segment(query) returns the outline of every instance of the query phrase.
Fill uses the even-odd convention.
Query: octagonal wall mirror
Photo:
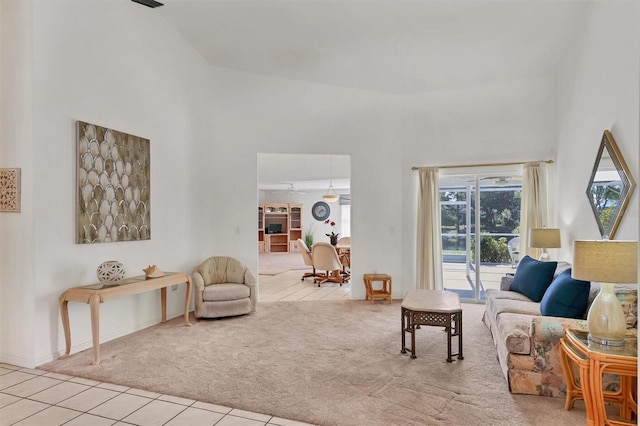
[[[586,192],[602,237],[604,239],[613,239],[635,188],[636,184],[610,132],[605,129]]]

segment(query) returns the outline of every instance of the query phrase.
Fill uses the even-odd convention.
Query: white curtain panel
[[[419,169],[418,229],[417,242],[417,277],[416,289],[432,289],[443,290],[442,249],[440,212],[439,191],[439,170],[435,168]]]
[[[526,163],[523,167],[523,177],[521,207],[520,232],[520,252],[525,253],[535,259],[539,258],[542,249],[529,247],[529,229],[547,227],[548,220],[547,197],[547,185],[546,172],[544,163],[537,163]]]

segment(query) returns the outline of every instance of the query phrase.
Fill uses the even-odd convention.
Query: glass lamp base
[[[542,248],[542,252],[538,260],[541,261],[546,262],[550,260],[550,256],[546,249],[547,248]]]
[[[601,288],[598,294],[592,303],[587,316],[587,324],[589,332],[588,340],[604,345],[615,346],[620,346],[624,345],[624,338],[626,334],[626,320],[619,301],[614,292],[614,284],[608,283],[601,283]]]
[[[609,339],[605,338],[601,338],[594,336],[593,336],[589,333],[587,337],[589,341],[602,345],[609,346],[613,346],[617,347],[626,345],[624,339],[620,340]]]

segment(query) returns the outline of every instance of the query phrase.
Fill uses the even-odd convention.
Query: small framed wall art
[[[19,168],[0,168],[0,212],[20,212],[21,202],[20,198],[21,192],[20,181],[21,169]]]
[[[151,236],[150,207],[150,140],[93,124],[77,121],[77,211],[76,242],[80,244],[126,241],[148,240]]]

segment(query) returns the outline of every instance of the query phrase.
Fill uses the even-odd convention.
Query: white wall
[[[18,100],[32,101],[33,115],[26,109],[15,113],[33,133],[22,140],[12,133],[9,147],[18,150],[16,165],[22,166],[26,193],[24,212],[12,220],[25,220],[33,231],[11,236],[2,241],[3,341],[9,342],[0,355],[3,360],[29,366],[52,359],[65,347],[57,299],[66,288],[96,282],[95,267],[104,260],[117,259],[123,261],[129,275],[140,275],[147,265],[156,264],[163,270],[191,271],[194,265],[192,242],[195,232],[193,217],[199,214],[189,189],[195,180],[192,167],[194,140],[206,138],[206,112],[209,101],[204,61],[169,28],[163,18],[152,10],[128,1],[73,0],[59,1],[33,0],[33,15],[27,10],[20,10],[3,20],[17,23],[33,20],[33,93],[16,93]],[[75,244],[75,120],[82,120],[151,139],[151,241],[82,245]],[[159,322],[159,294],[150,293],[105,303],[101,307],[101,341]],[[69,303],[73,351],[91,346],[91,335],[88,305]],[[168,317],[180,315],[183,308],[184,285],[168,293]],[[5,251],[18,246],[20,262],[5,273]],[[13,118],[6,112],[2,118]]]
[[[639,118],[640,114],[640,3],[633,1],[623,2],[595,2],[585,18],[583,32],[568,52],[557,78],[557,97],[558,183],[557,202],[559,209],[559,225],[563,232],[562,256],[571,261],[572,240],[577,239],[600,239],[600,234],[585,193],[604,129],[610,130],[636,182],[640,180],[639,156],[640,152]],[[614,238],[638,240],[639,219],[638,210],[640,195],[637,187],[627,211]]]
[[[21,168],[21,213],[0,213],[0,354],[2,361],[21,365],[32,358],[34,343],[34,285],[35,281],[34,264],[34,168],[32,134],[33,117],[32,112],[32,39],[31,0],[1,0],[0,5],[0,167]]]
[[[399,253],[401,228],[399,147],[398,142],[400,111],[395,97],[363,91],[318,85],[214,68],[210,75],[215,94],[212,101],[211,118],[214,127],[211,139],[198,141],[198,169],[206,186],[197,196],[201,201],[202,215],[197,225],[203,232],[199,246],[200,254],[222,252],[239,258],[253,270],[257,270],[257,241],[255,233],[256,210],[257,153],[346,154],[351,155],[352,230],[354,277],[373,270],[390,272],[401,283],[402,273],[398,256],[389,256],[388,252]],[[353,297],[364,298],[364,288],[356,280],[352,286]],[[234,229],[240,229],[240,235],[234,235]]]
[[[255,158],[257,152],[281,153],[342,153],[351,155],[352,226],[354,278],[366,272],[386,272],[394,276],[394,297],[400,297],[414,286],[415,232],[415,190],[416,174],[409,169],[413,165],[436,165],[456,163],[541,160],[554,157],[554,90],[550,80],[510,82],[486,87],[409,97],[387,95],[286,80],[223,70],[213,70],[212,79],[217,88],[212,119],[216,121],[215,145],[202,140],[199,150],[209,150],[202,158],[215,158],[215,166],[202,160],[200,166],[217,195],[207,194],[213,199],[203,208],[216,218],[200,225],[202,229],[211,226],[210,234],[227,243],[224,247],[253,265],[256,261],[245,254],[244,245],[256,244],[253,228],[255,203]],[[246,228],[250,225],[250,232],[231,243],[230,229]],[[364,290],[357,279],[352,286],[352,298],[364,298]],[[234,212],[234,216],[224,216],[228,208]]]

